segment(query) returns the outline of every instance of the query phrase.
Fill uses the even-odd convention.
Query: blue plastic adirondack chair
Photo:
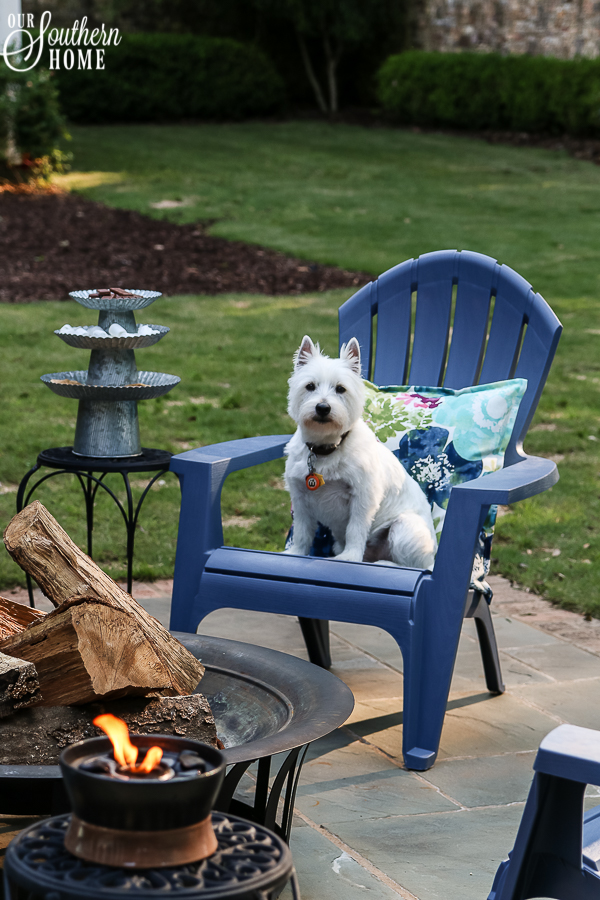
[[[195,633],[200,621],[213,610],[228,607],[299,616],[312,662],[329,666],[328,619],[377,626],[391,633],[401,648],[404,666],[403,751],[406,767],[425,771],[436,759],[463,617],[475,617],[489,691],[504,691],[489,606],[483,593],[469,589],[476,542],[491,504],[510,504],[546,490],[558,480],[556,465],[550,460],[524,456],[521,445],[538,403],[561,334],[561,324],[542,297],[519,274],[484,255],[467,251],[438,251],[401,263],[358,291],[339,310],[340,345],[355,335],[360,342],[364,375],[380,385],[411,384],[457,388],[518,377],[529,381],[502,470],[453,488],[433,572],[224,547],[220,503],[221,488],[229,473],[280,457],[289,435],[258,437],[198,448],[173,457],[170,468],[180,477],[182,496],[170,628]],[[373,319],[377,315],[377,353],[372,365]],[[416,292],[416,311],[413,324],[413,296]]]
[[[488,900],[523,900],[540,897],[553,898],[557,900],[600,900],[600,805],[583,814],[586,784],[600,784],[600,732],[571,725],[561,725],[543,739],[534,762],[535,773],[513,850],[498,868]]]

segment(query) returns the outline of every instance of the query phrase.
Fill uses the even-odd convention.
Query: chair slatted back
[[[515,460],[543,389],[562,329],[560,322],[540,295],[534,293],[528,282],[507,266],[501,265],[491,258],[475,252],[450,250],[430,253],[392,268],[361,289],[339,309],[340,345],[355,335],[361,346],[364,377],[370,378],[378,385],[396,385],[444,386],[455,389],[517,377],[528,378],[528,388],[522,403],[506,458],[508,465]],[[373,359],[373,318],[377,316],[376,353]]]

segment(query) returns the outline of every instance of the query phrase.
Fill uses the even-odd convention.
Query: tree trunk
[[[296,32],[300,50],[303,62],[307,76],[312,87],[319,107],[322,112],[327,113],[328,111],[322,90],[313,68],[304,37],[297,27]]]
[[[337,67],[340,54],[339,47],[337,53],[333,53],[328,36],[325,34],[323,37],[323,43],[326,62],[327,81],[329,93],[330,109],[331,113],[338,113],[338,96],[337,73]]]

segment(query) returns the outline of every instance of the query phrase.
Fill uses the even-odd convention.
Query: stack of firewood
[[[12,558],[31,575],[56,608],[47,614],[0,597],[0,764],[32,762],[31,750],[38,765],[55,761],[63,745],[97,732],[90,722],[99,711],[110,711],[128,720],[131,730],[183,734],[216,744],[216,732],[211,710],[202,694],[193,694],[205,671],[201,663],[155,619],[78,548],[41,503],[36,501],[12,519],[4,534],[5,545]]]

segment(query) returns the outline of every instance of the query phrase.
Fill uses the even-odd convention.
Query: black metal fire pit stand
[[[73,474],[77,476],[84,495],[86,515],[87,537],[87,554],[92,557],[93,541],[94,507],[97,492],[100,487],[110,495],[122,514],[126,530],[127,592],[131,594],[135,531],[142,505],[151,487],[160,476],[168,471],[172,454],[165,450],[142,448],[142,453],[136,456],[117,458],[85,457],[74,454],[71,446],[44,450],[38,456],[36,464],[26,474],[21,481],[17,493],[17,512],[21,511],[29,502],[36,489],[48,479],[65,474]],[[135,506],[128,475],[138,473],[155,472]],[[126,506],[122,503],[114,492],[103,482],[108,473],[116,473],[122,476],[126,493]],[[42,476],[27,490],[31,478],[42,466],[55,470]],[[32,579],[27,574],[27,584],[30,606],[34,607]],[[96,477],[95,472],[101,477]]]
[[[308,743],[290,751],[283,761],[272,783],[270,779],[273,757],[269,756],[258,760],[257,774],[253,805],[233,796],[241,779],[252,763],[242,762],[232,766],[226,776],[215,807],[226,812],[232,811],[256,822],[263,824],[289,843],[293,818],[293,810],[298,783],[303,764],[309,745]]]
[[[240,815],[262,827],[266,826],[285,842],[289,839],[296,789],[308,745],[342,725],[351,713],[354,705],[353,695],[347,686],[333,674],[302,659],[271,649],[221,638],[174,632],[175,637],[205,665],[205,674],[199,686],[211,705],[219,733],[226,745],[225,753],[228,771],[215,805],[216,810],[227,815]],[[58,765],[0,765],[0,811],[7,815],[36,815],[65,813],[70,809]]]
[[[176,867],[133,871],[90,863],[72,856],[64,847],[64,838],[70,815],[57,816],[35,824],[22,831],[8,846],[4,863],[5,900],[133,900],[148,900],[167,894],[175,900],[275,900],[287,882],[291,881],[294,900],[301,900],[290,850],[282,839],[264,827],[234,816],[213,812],[213,823],[219,847],[214,855],[200,862]]]

